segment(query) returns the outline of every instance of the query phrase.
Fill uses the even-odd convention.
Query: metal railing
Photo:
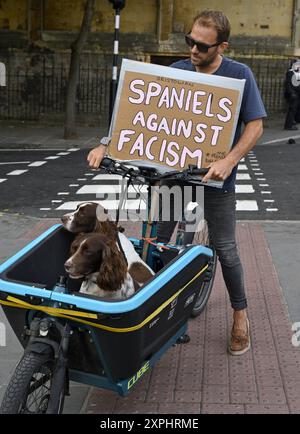
[[[253,72],[255,77],[264,103],[268,114],[284,112],[286,108],[286,102],[284,96],[284,85],[286,72],[290,65],[290,59],[283,57],[276,57],[251,56],[247,57],[236,57],[235,60],[247,64]]]
[[[68,73],[68,64],[60,59],[55,61],[46,57],[40,57],[34,66],[25,70],[18,71],[7,69],[6,87],[0,88],[0,119],[27,120],[36,120],[49,119],[64,115],[66,89]],[[83,62],[80,67],[80,74],[76,102],[78,117],[82,116],[89,119],[107,118],[108,114],[111,70],[111,58],[95,62],[95,57],[91,61]],[[283,57],[260,57],[251,56],[236,57],[237,60],[249,65],[254,73],[264,102],[268,113],[278,113],[285,111],[285,103],[283,89],[285,74],[290,64],[290,59]]]
[[[8,71],[7,76],[7,87],[0,90],[0,119],[31,120],[40,120],[44,117],[51,118],[51,115],[63,115],[65,111],[65,102],[68,72],[68,68],[62,63],[49,65],[45,57],[40,64],[31,69],[24,71]],[[79,82],[77,89],[76,106],[78,115],[87,114],[97,115],[97,117],[107,115],[109,100],[109,89],[110,69],[108,65],[101,65],[84,64],[80,65]]]

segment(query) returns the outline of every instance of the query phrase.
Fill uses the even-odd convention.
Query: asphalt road
[[[108,186],[112,184],[118,184],[118,180],[112,180],[94,179],[101,172],[90,170],[86,162],[86,157],[88,150],[73,150],[65,152],[46,150],[29,150],[11,151],[0,150],[0,211],[11,212],[38,217],[58,217],[74,207],[78,201],[89,201],[98,200],[96,193],[108,191]],[[298,144],[284,144],[286,145],[258,146],[240,163],[239,167],[237,185],[237,220],[298,220],[300,213],[300,193],[298,187],[300,183],[300,173],[298,163]],[[112,199],[108,194],[107,198]]]

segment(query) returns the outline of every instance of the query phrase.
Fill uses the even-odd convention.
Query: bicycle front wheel
[[[41,354],[30,352],[23,356],[16,368],[14,373],[6,389],[0,409],[0,414],[45,414],[47,410],[49,401],[55,364],[54,357],[50,354]],[[64,388],[62,388],[58,409],[58,413],[62,413],[64,398]]]

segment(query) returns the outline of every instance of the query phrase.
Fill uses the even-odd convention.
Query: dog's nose
[[[66,271],[68,272],[70,269],[72,264],[68,261],[66,261],[64,265]]]

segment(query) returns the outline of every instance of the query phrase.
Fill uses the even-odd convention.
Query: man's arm
[[[202,182],[206,182],[210,179],[220,180],[223,181],[229,177],[233,169],[239,162],[255,145],[257,141],[261,136],[263,132],[263,123],[262,119],[257,119],[247,123],[241,136],[239,140],[224,159],[215,162],[210,164],[208,173],[203,177]]]

